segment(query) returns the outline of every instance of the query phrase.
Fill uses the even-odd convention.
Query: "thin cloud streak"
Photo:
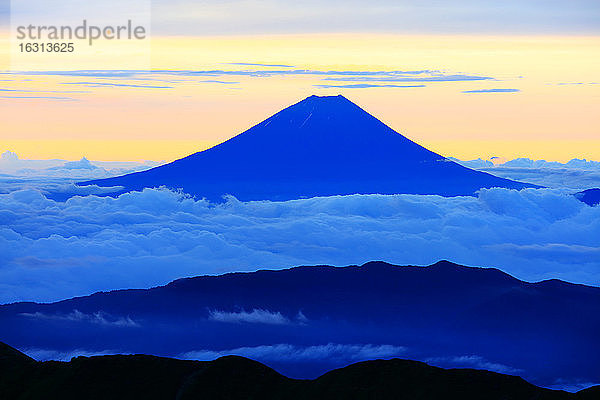
[[[313,85],[314,87],[321,88],[341,88],[352,89],[373,88],[417,88],[426,87],[426,85],[404,85],[382,84],[348,84],[344,85]]]
[[[472,90],[462,91],[462,93],[472,94],[485,93],[514,93],[522,91],[519,89],[512,89],[514,88],[507,89],[497,88],[495,89],[484,89]]]
[[[147,85],[125,84],[118,83],[96,82],[64,82],[61,84],[70,85],[77,85],[95,87],[101,87],[105,86],[110,87],[118,87],[139,88],[163,89],[173,89],[173,86],[159,86]]]

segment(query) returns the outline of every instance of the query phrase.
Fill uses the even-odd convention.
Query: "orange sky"
[[[191,37],[153,37],[151,67],[155,69],[186,70],[224,70],[230,72],[216,75],[163,75],[120,77],[96,77],[8,74],[0,75],[0,121],[0,151],[13,150],[23,158],[49,158],[113,160],[170,160],[207,147],[237,134],[281,109],[311,94],[328,95],[341,93],[404,135],[442,154],[465,159],[496,156],[511,158],[518,157],[565,161],[574,157],[600,160],[600,37],[348,34],[304,34],[306,35]],[[366,82],[362,81],[326,80],[332,76],[315,74],[274,74],[264,77],[261,71],[287,69],[279,67],[243,66],[227,64],[239,62],[292,65],[296,70],[331,71],[380,71],[435,70],[444,76],[459,75],[490,77],[495,79],[430,82],[367,82],[377,84],[422,85],[426,87],[322,88],[315,85],[339,86]],[[44,59],[43,69],[75,70],[78,64],[60,59]],[[462,93],[469,90],[519,89],[509,93]],[[7,44],[4,40],[1,70],[8,71]],[[248,76],[232,72],[251,69],[258,73]],[[127,65],[115,60],[114,69],[127,69]]]

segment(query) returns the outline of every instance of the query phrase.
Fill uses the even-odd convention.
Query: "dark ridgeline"
[[[26,399],[152,399],[198,399],[209,400],[236,399],[285,400],[345,399],[443,400],[450,399],[473,400],[590,400],[599,398],[600,385],[574,394],[539,388],[518,377],[471,369],[446,370],[418,362],[398,359],[367,361],[329,372],[315,380],[300,380],[290,379],[259,363],[242,357],[230,356],[209,362],[188,361],[142,355],[118,356],[79,357],[67,362],[37,362],[0,342],[0,398],[13,400]]]
[[[442,367],[479,366],[518,375],[537,385],[550,386],[558,382],[597,382],[600,375],[600,312],[600,288],[571,284],[557,280],[526,283],[495,269],[465,267],[444,261],[428,267],[400,267],[374,261],[359,267],[301,267],[277,271],[263,271],[181,279],[164,286],[146,290],[121,290],[47,304],[22,303],[0,306],[0,340],[22,349],[45,349],[67,352],[77,349],[174,356],[195,350],[207,350],[226,355],[230,349],[285,344],[300,349],[326,345],[389,345],[402,350],[392,356],[421,360],[433,360]],[[334,357],[323,356],[303,359],[254,356],[289,377],[314,378],[329,370],[374,357],[368,352],[358,359],[338,354]],[[252,321],[237,318],[255,310],[265,310],[267,314]],[[460,355],[473,360],[471,364],[460,364]],[[224,319],[215,318],[214,312],[220,312]]]
[[[404,137],[342,96],[310,97],[283,110],[248,130],[212,148],[150,170],[118,177],[84,182],[79,185],[124,186],[122,192],[163,185],[215,201],[222,201],[222,195],[230,194],[243,201],[256,200],[284,200],[320,196],[359,194],[433,194],[445,196],[472,195],[481,188],[498,187],[518,189],[535,186],[500,178],[464,167],[428,150]]]

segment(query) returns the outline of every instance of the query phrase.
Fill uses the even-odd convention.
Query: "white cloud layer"
[[[136,162],[102,161],[91,161],[84,157],[80,160],[76,161],[70,161],[57,159],[39,160],[21,159],[16,153],[9,151],[5,151],[0,156],[0,176],[4,176],[4,181],[8,177],[14,179],[35,178],[47,180],[49,178],[58,178],[79,180],[96,179],[105,178],[135,172],[143,171],[161,164],[162,163],[152,161]]]
[[[105,355],[124,354],[117,351],[112,350],[92,351],[94,350],[77,349],[65,351],[49,349],[31,348],[20,349],[21,352],[38,361],[70,361],[72,358],[81,356],[88,357]]]
[[[298,362],[320,360],[338,361],[338,360],[354,362],[378,358],[389,358],[401,356],[406,352],[406,347],[390,345],[356,344],[340,344],[330,343],[325,345],[299,346],[288,344],[264,345],[252,347],[244,347],[220,351],[204,350],[192,351],[181,354],[178,358],[206,361],[210,361],[226,355],[237,355],[265,362],[273,361]]]
[[[573,382],[560,379],[552,385],[548,386],[549,389],[560,390],[571,392],[577,392],[584,389],[591,388],[589,387],[600,385],[600,383],[596,382],[577,381],[573,381]]]
[[[565,163],[542,160],[534,160],[526,158],[519,158],[499,163],[497,158],[489,160],[480,159],[462,161],[451,157],[450,159],[470,168],[490,173],[497,176],[509,179],[537,184],[546,187],[576,190],[583,190],[595,187],[600,187],[600,162],[582,159],[573,159]]]
[[[140,327],[140,324],[136,322],[129,317],[114,317],[107,313],[100,311],[90,314],[86,314],[76,309],[67,314],[46,314],[41,312],[29,313],[21,313],[20,316],[31,318],[64,321],[86,322],[99,325],[121,327]]]
[[[514,368],[503,364],[491,362],[480,356],[476,355],[461,355],[463,356],[447,357],[438,357],[425,359],[425,362],[434,365],[438,365],[447,367],[450,366],[454,368],[471,368],[480,369],[506,374],[516,375],[524,371],[523,370]]]
[[[230,197],[225,204],[215,205],[164,189],[151,189],[125,194],[117,198],[89,196],[74,197],[65,202],[51,201],[37,190],[27,189],[0,195],[0,303],[24,300],[51,301],[102,290],[151,287],[182,277],[269,268],[276,269],[302,265],[327,264],[341,266],[381,260],[402,265],[428,265],[442,259],[473,266],[497,267],[519,278],[531,281],[552,278],[600,286],[600,207],[589,207],[564,191],[547,189],[518,191],[502,189],[482,190],[478,197],[453,197],[406,195],[355,195],[276,202],[240,202]]]
[[[279,312],[273,312],[261,309],[254,309],[250,312],[243,311],[237,312],[231,312],[212,310],[209,313],[209,319],[215,321],[229,323],[252,323],[276,325],[287,325],[293,322]]]

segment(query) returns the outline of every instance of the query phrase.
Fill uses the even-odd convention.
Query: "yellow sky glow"
[[[445,73],[490,76],[496,80],[445,82],[423,82],[424,88],[321,89],[314,85],[354,83],[324,81],[322,76],[292,75],[266,77],[233,75],[210,77],[161,77],[167,82],[120,79],[119,84],[172,86],[166,89],[109,86],[95,87],[75,84],[90,79],[70,76],[24,75],[2,75],[0,87],[21,91],[0,93],[0,116],[1,122],[0,151],[13,150],[23,158],[55,158],[76,159],[82,156],[99,160],[172,160],[229,138],[285,107],[311,94],[326,95],[343,94],[399,132],[439,153],[464,159],[495,156],[510,158],[519,156],[564,161],[575,157],[600,160],[600,37],[498,36],[430,36],[366,34],[297,35],[187,38],[164,37],[152,39],[152,69],[193,70],[277,69],[265,67],[245,67],[226,64],[238,62],[288,64],[298,69],[371,71],[378,70],[440,70]],[[466,94],[464,90],[519,88],[519,93],[494,93]],[[48,62],[47,69],[74,70],[77,65],[57,62]],[[71,100],[20,98],[15,97],[64,97]],[[9,69],[5,51],[0,69]],[[210,83],[204,80],[240,82],[233,84]],[[99,82],[118,82],[114,78]]]

